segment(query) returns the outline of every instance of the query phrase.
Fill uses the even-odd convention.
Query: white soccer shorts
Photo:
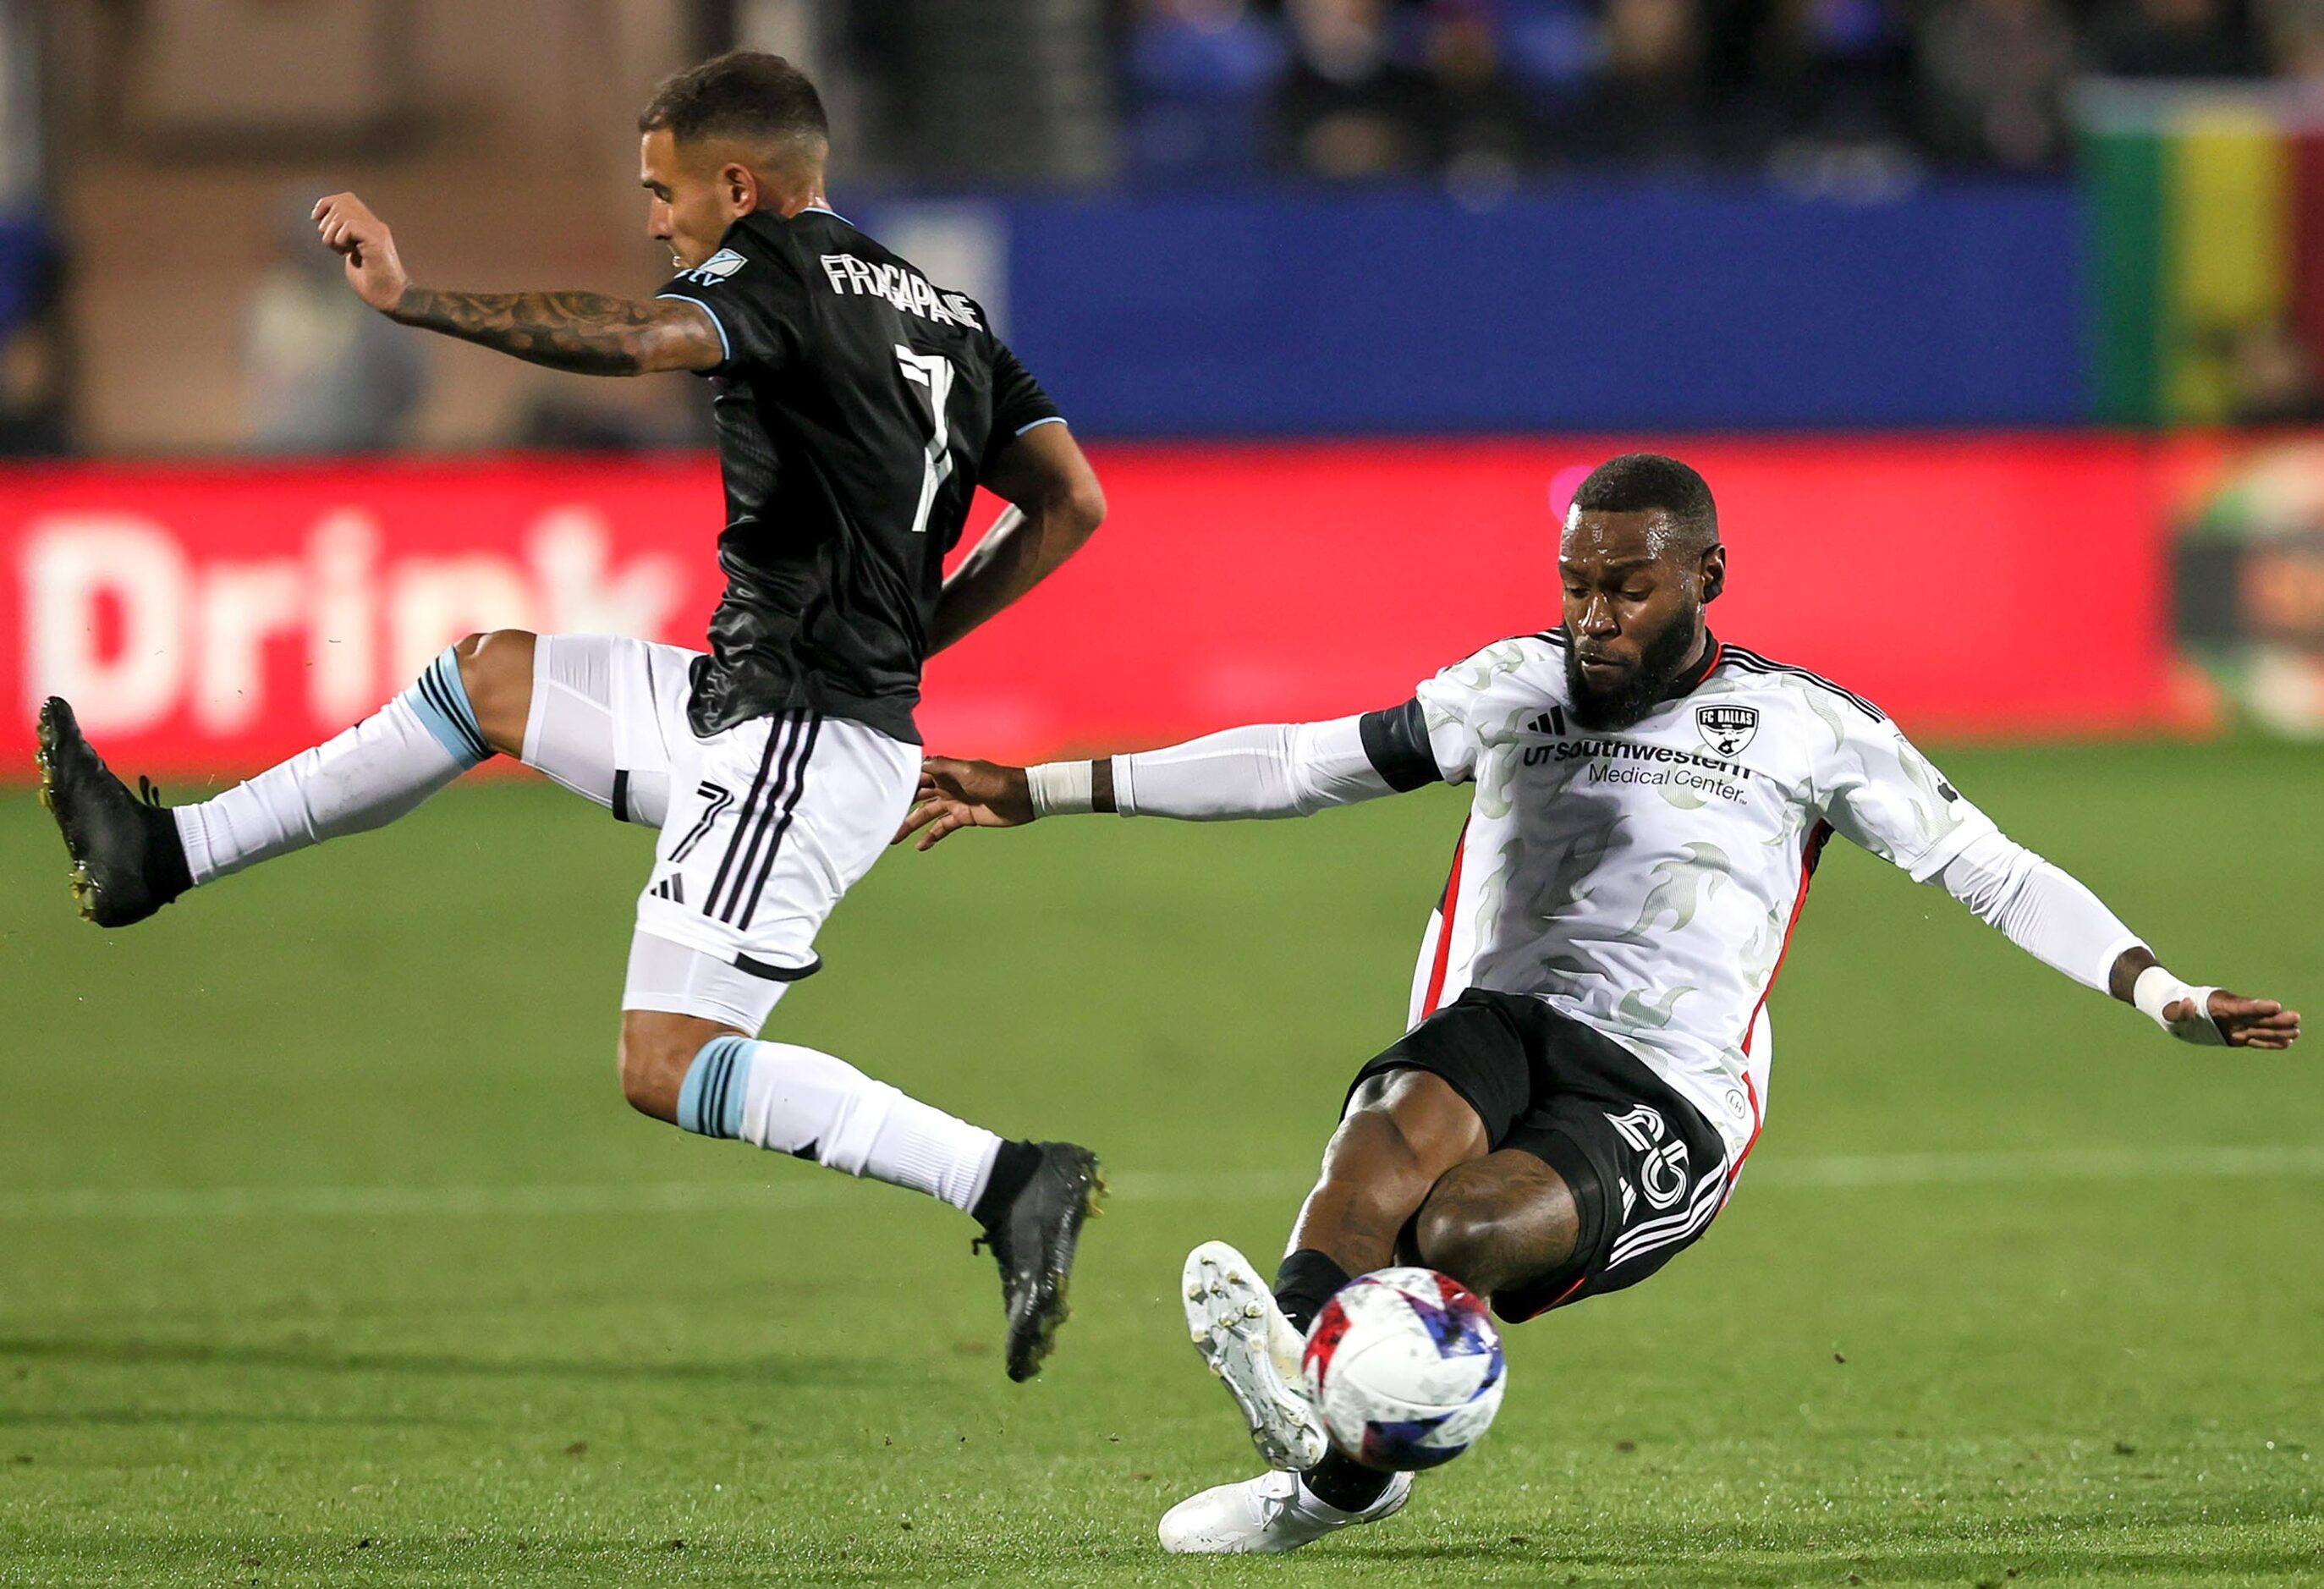
[[[622,637],[542,634],[537,641],[524,762],[624,820],[659,829],[652,869],[640,896],[622,1007],[706,1017],[756,1033],[788,985],[818,968],[814,938],[840,897],[869,871],[901,824],[918,786],[921,750],[861,724],[803,709],[752,721],[700,739],[687,717],[694,651]]]

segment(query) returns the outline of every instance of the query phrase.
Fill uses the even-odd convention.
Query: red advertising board
[[[691,457],[287,466],[15,467],[0,476],[0,762],[25,768],[32,705],[52,691],[73,698],[93,736],[127,769],[211,774],[246,769],[302,748],[369,711],[453,637],[489,626],[630,633],[696,644],[719,587],[712,550],[720,505],[714,465]],[[1332,716],[1400,700],[1417,679],[1489,641],[1555,622],[1555,503],[1590,466],[1637,439],[1094,448],[1112,515],[1092,548],[1019,608],[932,665],[922,726],[934,745],[1021,758],[1073,747],[1155,743],[1240,721]],[[1721,635],[1835,677],[1920,731],[1940,734],[2112,733],[2167,725],[2172,710],[2163,513],[2148,454],[2129,439],[2015,439],[1663,441],[1702,469],[1717,493],[1734,571],[1711,619]]]

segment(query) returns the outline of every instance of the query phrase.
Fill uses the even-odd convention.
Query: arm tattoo
[[[652,354],[666,349],[674,334],[681,338],[705,334],[698,313],[687,306],[658,300],[641,301],[582,291],[489,293],[444,292],[416,287],[408,289],[392,315],[399,322],[444,333],[553,368],[591,374],[630,375],[678,365],[649,362]]]

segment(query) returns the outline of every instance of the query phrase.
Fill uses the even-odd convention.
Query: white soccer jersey
[[[1634,726],[1596,733],[1571,720],[1562,632],[1499,642],[1439,674],[1416,690],[1434,759],[1446,781],[1474,783],[1473,803],[1415,975],[1414,1023],[1470,986],[1538,997],[1630,1049],[1714,1122],[1738,1168],[1765,1117],[1769,1056],[1764,1008],[1825,838],[1835,831],[1925,882],[1992,825],[1872,705],[1808,671],[1714,642],[1708,661]]]

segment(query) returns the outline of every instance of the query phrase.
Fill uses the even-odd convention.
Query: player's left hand
[[[344,257],[348,282],[364,302],[383,313],[392,313],[410,285],[410,278],[401,264],[390,229],[353,192],[340,192],[318,200],[312,212],[321,242]]]
[[[2219,988],[2209,994],[2209,1013],[2218,1033],[2218,1039],[2209,1039],[2202,1032],[2199,1013],[2190,999],[2174,1000],[2164,1007],[2163,1013],[2174,1034],[2193,1041],[2221,1040],[2226,1046],[2282,1050],[2300,1037],[2300,1015],[2275,1001],[2246,997]]]
[[[969,827],[1010,827],[1035,820],[1027,771],[1023,768],[980,761],[929,756],[925,759],[920,783],[913,806],[891,844],[899,844],[918,832],[921,836],[916,847],[924,853],[954,830]]]

